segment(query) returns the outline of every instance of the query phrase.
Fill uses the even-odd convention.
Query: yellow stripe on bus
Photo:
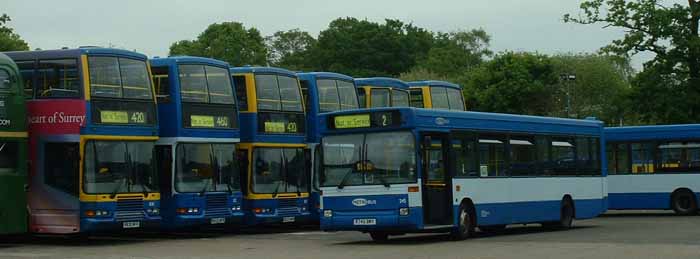
[[[26,138],[28,137],[28,133],[26,132],[0,132],[0,137],[5,138]]]
[[[90,79],[88,65],[88,60],[87,55],[83,54],[82,56],[81,54],[81,60],[82,72],[84,88],[84,96],[85,100],[90,100],[91,93],[90,86]]]

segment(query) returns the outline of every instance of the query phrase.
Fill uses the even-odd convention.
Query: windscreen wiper
[[[341,181],[338,185],[337,188],[339,189],[343,189],[347,183],[348,180],[350,175],[353,173],[353,169],[350,169],[343,177]]]
[[[276,198],[278,194],[279,188],[282,182],[280,182],[282,181],[278,182],[273,193],[272,192],[272,197],[275,198]]]
[[[125,177],[123,177],[119,179],[121,180],[121,181],[116,188],[112,191],[110,195],[110,199],[114,199],[118,193],[119,191],[127,181],[127,178]]]
[[[379,175],[377,176],[379,180],[386,188],[390,188],[390,185],[384,177],[383,175]]]
[[[213,180],[212,178],[212,181],[206,181],[204,188],[200,191],[199,195],[202,196],[204,196],[209,186]]]

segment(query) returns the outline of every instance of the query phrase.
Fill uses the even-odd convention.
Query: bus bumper
[[[185,228],[192,227],[210,225],[233,225],[242,224],[244,215],[242,212],[236,212],[226,216],[215,216],[193,215],[178,215],[173,218],[172,222],[164,223],[163,227],[169,229]]]
[[[323,211],[321,212],[320,225],[321,230],[326,231],[360,231],[364,232],[371,231],[385,231],[408,232],[414,232],[422,229],[422,208],[416,207],[410,207],[408,215],[400,215],[399,210],[391,209],[392,210],[350,211],[345,211],[339,210],[330,212],[330,217]]]
[[[159,229],[161,221],[161,217],[157,216],[155,217],[146,217],[142,219],[138,220],[128,221],[117,221],[113,218],[81,218],[80,228],[80,232],[91,233],[102,232],[106,232],[126,230],[142,230],[146,229],[150,230]]]

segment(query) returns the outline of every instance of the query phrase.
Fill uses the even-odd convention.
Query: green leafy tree
[[[313,66],[318,70],[333,71],[358,77],[373,76],[397,76],[413,67],[419,59],[425,58],[433,43],[433,36],[431,32],[413,25],[404,23],[398,20],[392,20],[388,19],[382,24],[354,18],[340,18],[331,22],[328,28],[320,32],[317,43],[313,49],[311,55]]]
[[[553,100],[557,103],[550,115],[562,117],[583,118],[593,116],[614,125],[624,116],[624,99],[630,90],[629,73],[631,69],[628,62],[617,57],[594,54],[566,54],[551,57],[556,75],[560,76],[559,86]],[[567,80],[561,76],[574,75],[576,80]]]
[[[589,0],[582,3],[580,7],[583,13],[576,17],[569,14],[564,16],[564,21],[582,24],[602,24],[606,27],[612,27],[625,30],[625,35],[602,49],[603,52],[619,55],[634,55],[641,52],[650,52],[656,56],[645,64],[645,70],[632,81],[633,93],[629,98],[652,98],[630,100],[628,110],[636,111],[640,113],[637,117],[650,124],[669,122],[684,123],[700,121],[700,104],[696,101],[700,96],[700,38],[698,34],[698,23],[700,19],[700,0],[688,0],[686,5],[679,4],[667,5],[666,1],[656,0]],[[639,109],[638,100],[662,104],[656,109]],[[679,117],[671,119],[671,115]],[[683,94],[681,99],[677,94]]]
[[[0,51],[18,51],[29,50],[28,43],[21,39],[21,36],[15,33],[13,29],[7,26],[7,23],[12,20],[7,14],[3,14],[0,18]]]
[[[466,76],[467,80],[463,83],[466,101],[470,105],[469,110],[534,115],[549,115],[556,105],[553,100],[555,96],[559,79],[552,61],[549,57],[535,53],[504,52],[497,55],[491,60],[472,70]]]
[[[438,33],[435,38],[434,46],[430,49],[425,59],[419,62],[418,67],[446,76],[455,76],[463,73],[482,63],[484,59],[492,55],[492,53],[489,49],[490,37],[482,28],[469,31],[462,31],[447,33]]]
[[[272,65],[293,70],[302,70],[307,69],[311,66],[308,65],[310,57],[310,49],[316,44],[316,40],[307,32],[296,29],[286,31],[279,31],[268,37],[266,39],[270,53],[269,61]]]
[[[252,65],[267,65],[268,50],[265,44],[264,39],[256,28],[252,28],[246,29],[241,23],[235,22],[224,22],[212,24],[194,40],[184,40],[173,43],[170,47],[170,55],[192,55],[213,58],[225,61],[229,63],[233,66]]]

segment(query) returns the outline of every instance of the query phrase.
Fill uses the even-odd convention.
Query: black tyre
[[[464,204],[461,204],[459,210],[459,214],[458,227],[453,230],[450,235],[455,240],[463,240],[468,238],[473,235],[475,228],[475,222],[470,213],[470,208]]]
[[[677,191],[672,194],[671,199],[671,207],[677,215],[691,215],[696,213],[698,208],[695,196],[692,192],[686,189],[682,189]]]
[[[561,202],[560,213],[560,217],[559,221],[549,222],[542,223],[543,226],[547,228],[562,230],[566,229],[570,229],[573,225],[573,221],[575,217],[574,203],[570,199],[566,198]]]
[[[383,242],[388,241],[388,234],[383,232],[370,232],[369,234],[373,241],[378,242]]]

